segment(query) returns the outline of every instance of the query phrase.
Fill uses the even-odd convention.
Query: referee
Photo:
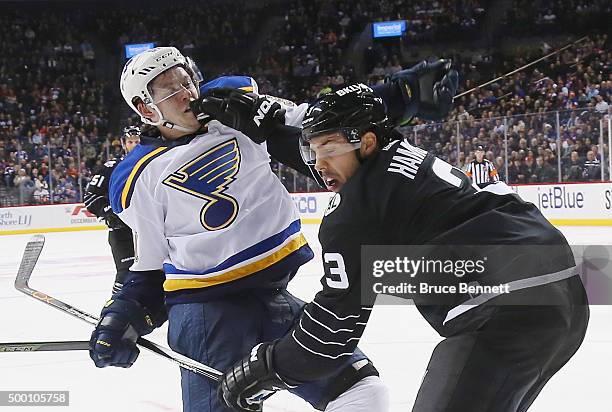
[[[481,189],[490,184],[498,182],[499,180],[498,172],[492,162],[484,158],[485,151],[483,145],[478,145],[475,152],[475,160],[468,164],[466,172],[467,176]]]

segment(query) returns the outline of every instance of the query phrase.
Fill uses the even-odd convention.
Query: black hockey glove
[[[139,354],[139,350],[136,344],[138,338],[151,332],[155,327],[152,316],[148,314],[144,308],[134,301],[118,299],[111,299],[106,304],[101,313],[100,320],[91,336],[89,353],[96,366],[100,368],[110,366],[127,368],[133,365]]]
[[[128,227],[112,210],[111,205],[107,205],[103,210],[101,217],[109,228],[115,230],[124,229]]]
[[[219,385],[218,394],[224,404],[238,411],[262,411],[263,401],[277,391],[296,387],[284,382],[275,371],[272,362],[273,343],[268,342],[259,344],[252,349],[250,354],[234,364],[231,368],[226,371]]]
[[[210,116],[225,125],[241,132],[258,144],[264,142],[273,132],[277,125],[285,123],[285,111],[280,104],[264,96],[259,96],[239,89],[223,88],[215,88],[190,103],[190,108],[197,118],[202,121],[210,121]]]
[[[453,99],[458,87],[458,74],[456,70],[451,69],[451,61],[446,59],[439,59],[431,62],[424,61],[408,69],[397,72],[390,76],[386,81],[396,83],[400,89],[406,106],[402,123],[405,124],[415,116],[428,120],[440,120],[447,116],[452,107]]]

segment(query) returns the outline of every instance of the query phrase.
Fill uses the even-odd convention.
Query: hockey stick
[[[0,343],[0,353],[5,352],[27,352],[50,351],[59,351],[82,350],[89,350],[89,341],[58,341],[54,342],[32,342],[10,343]]]
[[[15,282],[15,288],[19,291],[42,302],[91,324],[95,326],[98,322],[99,318],[75,307],[29,287],[28,283],[32,273],[44,246],[45,239],[43,235],[34,235],[27,244],[22,259]],[[140,337],[137,341],[138,346],[144,348],[177,364],[181,367],[185,369],[204,376],[215,381],[220,381],[223,375],[221,372],[155,343]]]
[[[522,66],[516,69],[496,78],[479,85],[471,89],[454,96],[454,100],[468,94],[479,88],[481,88],[488,85],[519,72],[539,62],[559,53],[580,43],[589,38],[587,35],[577,40],[568,44],[561,48]]]

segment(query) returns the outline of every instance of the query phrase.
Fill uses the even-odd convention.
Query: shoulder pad
[[[258,88],[257,84],[254,79],[248,76],[221,76],[206,83],[200,86],[200,94],[205,93],[212,89],[219,88],[230,88],[239,89],[243,90],[247,92],[258,93]]]
[[[127,155],[123,161],[119,162],[111,175],[109,183],[109,199],[113,210],[117,215],[129,206],[131,198],[137,179],[149,163],[154,159],[170,149],[164,146],[143,145],[139,145]]]

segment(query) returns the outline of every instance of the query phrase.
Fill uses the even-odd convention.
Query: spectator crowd
[[[525,70],[456,100],[454,109],[446,123],[433,125],[422,124],[403,129],[409,138],[412,134],[417,142],[440,157],[461,168],[474,159],[473,147],[479,143],[487,148],[487,157],[500,171],[501,179],[513,183],[534,183],[564,181],[585,181],[600,180],[602,176],[602,152],[608,155],[607,136],[609,103],[612,99],[612,53],[608,49],[607,35],[598,35],[540,65]],[[460,67],[460,73],[465,73],[460,91],[468,90],[483,81],[469,64],[463,63]],[[507,70],[524,65],[534,57],[519,55],[513,60],[503,62],[493,77],[497,77]],[[602,132],[605,139],[600,139]]]
[[[250,1],[198,3],[178,0],[183,12],[174,14],[165,2],[155,2],[155,12],[143,13],[139,7],[75,10],[46,8],[22,10],[3,8],[0,14],[0,144],[0,206],[78,201],[94,169],[121,152],[117,124],[111,124],[112,108],[120,106],[115,73],[108,73],[103,57],[122,44],[153,41],[165,45],[173,45],[202,62],[197,56],[214,56],[224,52],[239,53],[250,47],[270,10],[280,10],[278,27],[262,38],[256,60],[241,69],[258,80],[260,92],[302,102],[349,83],[361,80],[353,59],[348,59],[351,44],[369,22],[404,19],[408,21],[405,40],[413,43],[441,41],[451,36],[473,36],[480,26],[486,13],[484,1],[384,0],[380,2],[335,0]],[[612,97],[609,42],[607,35],[597,35],[548,60],[457,100],[455,108],[446,123],[426,124],[416,119],[413,125],[400,129],[410,140],[461,168],[472,160],[475,146],[482,145],[487,149],[486,157],[496,165],[501,179],[513,183],[599,180],[602,176],[602,155],[609,156],[609,147],[599,139]],[[610,13],[609,3],[553,0],[528,2],[518,0],[506,18],[506,23],[532,25],[535,32],[546,32],[577,13],[582,20],[596,13]],[[522,52],[515,57],[496,56],[477,62],[459,56],[454,60],[462,76],[461,91],[468,90],[488,79],[522,66],[535,57]],[[408,65],[397,50],[372,48],[362,56],[366,77],[372,84]],[[274,161],[271,166],[289,190],[297,191],[315,190],[317,185]]]

